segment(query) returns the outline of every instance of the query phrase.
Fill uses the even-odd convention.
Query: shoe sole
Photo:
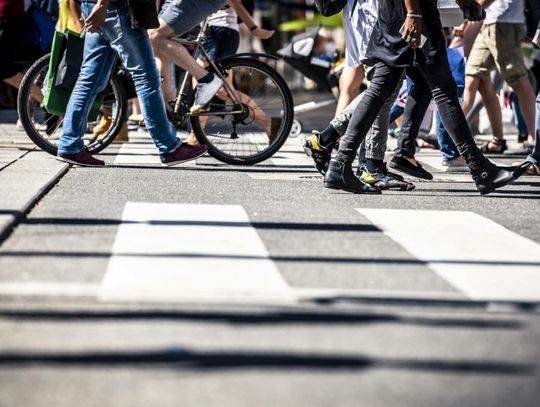
[[[194,157],[184,160],[171,162],[169,163],[162,163],[162,166],[164,166],[168,167],[177,165],[191,161],[195,160],[201,157],[206,154],[208,150],[207,150],[202,153]]]
[[[104,164],[85,164],[68,159],[60,157],[56,157],[56,160],[62,162],[69,163],[67,164],[75,165],[83,167],[103,167],[106,165]]]
[[[352,193],[357,194],[365,194],[380,195],[382,191],[378,190],[377,191],[377,192],[364,191],[360,191],[349,188],[343,187],[339,187],[329,183],[324,182],[324,187],[326,188],[336,190],[341,190]]]

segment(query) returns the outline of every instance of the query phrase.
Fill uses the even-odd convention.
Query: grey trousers
[[[391,108],[399,93],[400,87],[399,85],[385,102],[382,107],[377,117],[365,138],[366,158],[380,160],[384,160],[387,144],[388,131]],[[350,120],[357,106],[365,93],[361,93],[339,114],[333,119],[330,123],[342,137],[347,129]]]

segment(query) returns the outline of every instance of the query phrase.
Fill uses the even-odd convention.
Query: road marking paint
[[[122,218],[113,247],[112,253],[99,295],[102,300],[119,300],[184,301],[188,299],[215,301],[236,299],[240,300],[261,299],[290,302],[296,298],[269,255],[264,244],[250,222],[248,215],[241,206],[140,203],[128,202],[125,207]]]
[[[540,297],[540,245],[533,241],[523,237],[486,218],[472,212],[454,211],[401,210],[381,209],[356,209],[364,216],[418,259],[426,262],[429,267],[451,284],[472,299],[481,300],[538,301]]]
[[[149,134],[142,131],[129,133],[130,142],[124,143],[121,146],[114,160],[114,165],[131,164],[150,164],[159,165],[160,163],[158,152]]]

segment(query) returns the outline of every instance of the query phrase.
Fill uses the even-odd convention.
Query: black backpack
[[[328,17],[336,14],[340,12],[345,6],[348,0],[315,0],[315,4],[319,12],[324,16]]]

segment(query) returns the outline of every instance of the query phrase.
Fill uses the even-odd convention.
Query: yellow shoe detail
[[[316,136],[315,135],[311,135],[308,139],[311,145],[311,148],[315,150],[319,150],[321,149]]]

